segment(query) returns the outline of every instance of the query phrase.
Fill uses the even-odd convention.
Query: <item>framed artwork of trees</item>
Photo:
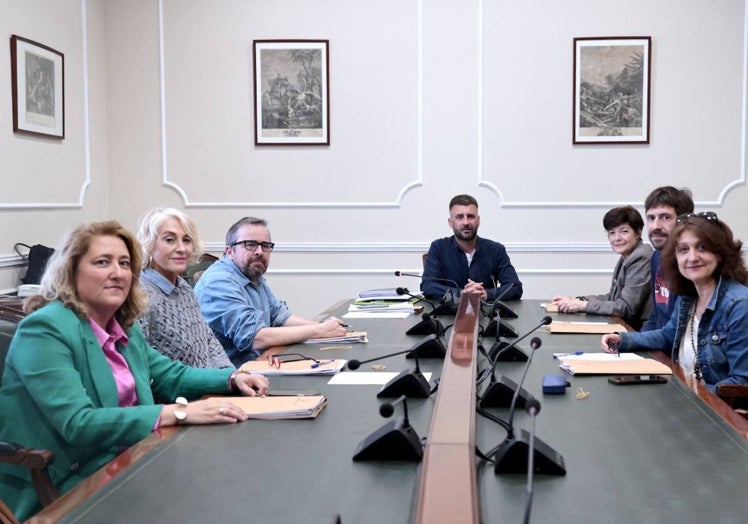
[[[255,103],[255,145],[330,145],[329,68],[329,40],[253,40],[254,91]]]
[[[650,88],[651,36],[638,37],[584,37],[574,38],[573,101],[573,144],[648,144],[650,139]]]

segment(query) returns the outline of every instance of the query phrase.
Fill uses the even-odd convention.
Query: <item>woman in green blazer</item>
[[[120,452],[157,428],[185,423],[194,424],[229,423],[246,420],[246,414],[235,405],[219,397],[197,400],[203,395],[235,392],[245,395],[265,394],[269,388],[266,377],[227,369],[196,369],[171,360],[148,345],[136,320],[145,311],[146,301],[139,285],[141,249],[136,239],[115,221],[80,226],[68,234],[52,258],[42,281],[41,294],[30,298],[26,304],[28,315],[19,325],[9,349],[0,390],[0,440],[17,442],[29,447],[54,451],[55,461],[49,468],[52,480],[62,494],[111,460]],[[0,471],[0,497],[22,521],[39,509],[28,471],[18,466],[3,465]],[[154,397],[176,403],[155,404]]]

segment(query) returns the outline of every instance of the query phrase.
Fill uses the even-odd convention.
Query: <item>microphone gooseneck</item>
[[[356,359],[352,359],[348,361],[346,365],[349,370],[355,370],[359,369],[361,365],[390,357],[408,353],[412,353],[415,361],[415,371],[420,372],[418,359],[416,353],[411,349],[406,350],[384,355],[361,361]]]
[[[490,377],[490,381],[493,382],[496,380],[495,375],[495,371],[500,355],[511,348],[516,347],[517,344],[529,336],[539,328],[543,326],[549,325],[552,321],[552,317],[547,315],[542,318],[540,323],[527,332],[507,346],[501,349],[494,357],[491,367]]]
[[[535,352],[541,345],[542,341],[538,337],[534,337],[531,341],[531,345],[532,351],[524,368],[523,374],[517,388],[512,398],[509,415],[507,423],[507,438],[510,439],[514,437],[513,419],[516,409],[516,404],[519,393],[523,385]]]
[[[526,504],[523,524],[529,524],[532,504],[534,486],[533,477],[534,472],[535,438],[535,419],[540,410],[540,403],[537,399],[533,398],[526,403],[526,410],[530,417],[530,429],[528,441],[528,459],[526,497]]]
[[[380,415],[384,417],[384,418],[388,418],[393,415],[394,411],[394,407],[399,404],[402,404],[403,408],[403,427],[409,427],[409,422],[407,406],[407,398],[405,395],[401,395],[401,396],[391,403],[387,402],[382,404],[379,409]]]
[[[425,302],[430,305],[433,311],[436,307],[432,302],[420,296],[414,295],[409,292],[408,288],[404,287],[397,287],[395,291],[399,295],[405,295],[410,297],[419,301]]]

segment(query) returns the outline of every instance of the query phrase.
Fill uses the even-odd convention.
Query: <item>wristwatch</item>
[[[176,409],[174,412],[176,419],[177,426],[178,425],[186,422],[187,415],[186,411],[180,409]],[[186,408],[188,406],[188,402],[186,398],[181,396],[176,398],[175,403]]]

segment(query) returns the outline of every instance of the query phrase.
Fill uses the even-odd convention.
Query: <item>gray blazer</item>
[[[651,307],[650,294],[650,259],[653,251],[650,246],[640,242],[626,259],[620,258],[614,270],[611,288],[607,294],[586,296],[588,302],[586,312],[595,314],[619,316],[634,327],[638,329],[642,322],[647,316],[649,307]]]

